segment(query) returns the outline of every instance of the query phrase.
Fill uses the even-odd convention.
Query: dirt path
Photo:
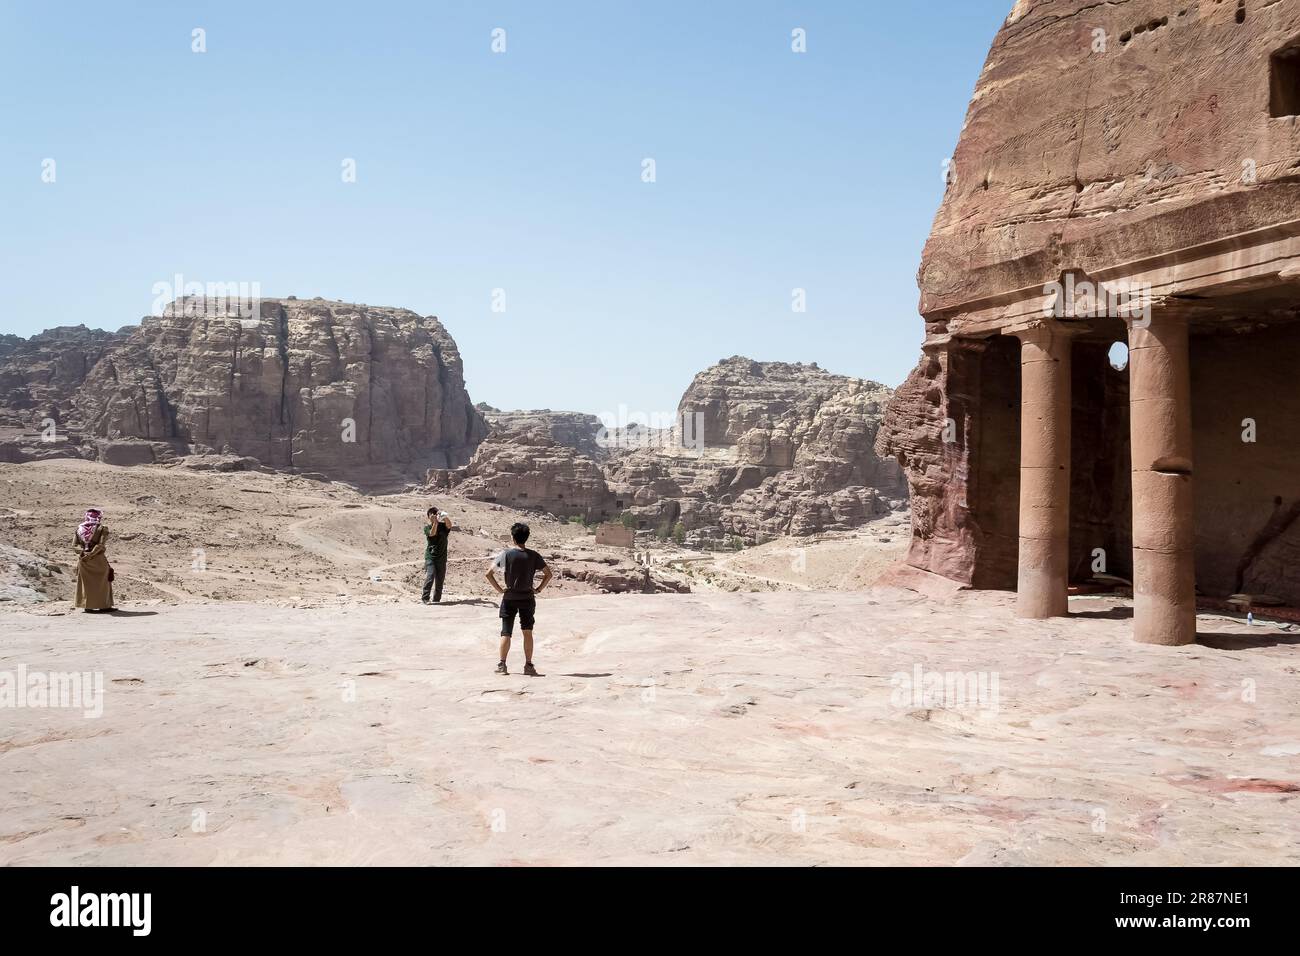
[[[313,531],[312,527],[328,521],[336,521],[339,517],[336,513],[309,517],[291,524],[284,532],[284,537],[305,550],[336,564],[360,564],[368,566],[367,575],[371,582],[379,585],[399,595],[406,596],[407,592],[401,583],[390,580],[384,576],[383,572],[398,567],[410,567],[413,562],[407,561],[390,564],[382,564],[382,559],[363,551],[347,546],[335,538],[324,536]],[[382,515],[390,522],[396,513],[405,519],[408,515],[381,506],[357,509],[350,509],[345,513],[350,517],[368,515]]]

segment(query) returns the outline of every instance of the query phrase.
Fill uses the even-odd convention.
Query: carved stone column
[[[1134,634],[1138,642],[1167,645],[1192,644],[1196,639],[1191,399],[1187,319],[1173,312],[1157,311],[1147,320],[1129,321],[1130,362],[1129,367],[1133,508]]]
[[[1070,479],[1071,352],[1069,331],[1050,319],[1015,332],[1021,343],[1021,451],[1018,582],[1017,615],[1034,620],[1068,614],[1068,546]]]

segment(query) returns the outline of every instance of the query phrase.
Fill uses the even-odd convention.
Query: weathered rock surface
[[[26,339],[11,335],[0,335],[0,425],[39,427],[41,419],[49,417],[61,423],[71,408],[71,402],[92,368],[103,356],[126,339],[130,329],[112,333],[80,325],[52,328]]]
[[[851,529],[905,504],[906,488],[898,465],[880,458],[874,449],[876,430],[890,391],[882,385],[831,374],[813,365],[761,363],[735,356],[699,374],[682,398],[678,411],[679,427],[665,432],[642,432],[643,447],[630,429],[606,430],[596,417],[564,412],[489,413],[493,431],[466,468],[430,475],[434,487],[453,488],[475,498],[595,520],[632,512],[639,526],[667,535],[680,525],[690,544],[729,543],[735,535],[748,539]]]
[[[691,588],[688,582],[678,575],[660,568],[647,568],[630,561],[624,561],[606,557],[586,556],[579,554],[565,560],[560,567],[559,577],[586,582],[607,593],[691,593]]]
[[[43,602],[64,597],[69,585],[69,575],[64,573],[63,567],[31,552],[0,542],[0,603],[30,604]]]
[[[423,476],[428,469],[465,463],[488,429],[466,393],[460,354],[439,320],[403,310],[321,300],[262,299],[257,317],[225,311],[198,297],[178,302],[123,334],[91,332],[83,328],[53,330],[25,342],[11,337],[0,343],[0,391],[8,423],[29,426],[41,415],[52,415],[71,432],[71,454],[88,453],[111,463],[144,464],[196,453],[252,458],[266,466],[369,484]],[[30,435],[0,448],[0,458],[15,461],[47,456]]]
[[[128,336],[129,328],[112,333],[80,325],[53,328],[26,339],[11,335],[0,335],[0,462],[14,463],[71,457],[94,457],[94,447],[87,444],[74,414],[73,401],[92,367]]]
[[[611,487],[648,526],[675,527],[679,522],[687,533],[715,525],[725,538],[735,534],[747,540],[849,529],[904,505],[907,491],[898,464],[881,458],[874,449],[876,432],[891,390],[881,385],[830,373],[813,364],[763,363],[736,356],[698,374],[678,405],[678,446],[634,450],[616,459],[610,468]]]
[[[381,487],[417,476],[472,498],[594,522],[632,511],[640,527],[665,535],[679,528],[696,545],[850,529],[901,505],[905,495],[898,466],[877,456],[872,443],[889,389],[806,366],[731,358],[697,376],[678,408],[681,428],[665,430],[606,429],[595,415],[547,410],[504,412],[469,404],[457,347],[436,319],[401,310],[315,300],[262,300],[257,317],[221,311],[202,298],[190,298],[117,334],[62,328],[28,340],[0,339],[0,382],[4,397],[0,460],[18,462],[54,457],[88,457],[119,465],[167,464],[214,470],[269,468]],[[41,435],[38,423],[56,421],[55,435]]]
[[[281,605],[268,601],[142,605],[158,615],[113,619],[10,611],[3,619],[6,670],[22,661],[56,673],[100,668],[110,682],[103,717],[91,722],[72,709],[5,709],[5,833],[25,837],[0,843],[0,862],[10,866],[553,866],[990,866],[1297,867],[1295,646],[1218,616],[1201,618],[1207,648],[1192,654],[1154,654],[1127,641],[1120,602],[1092,602],[1088,614],[1043,622],[1016,620],[999,594],[966,594],[940,604],[898,591],[586,596],[539,598],[537,660],[545,681],[487,676],[495,602],[457,601],[432,611],[409,599]],[[975,675],[990,668],[997,680],[988,693],[955,696],[951,673]],[[183,830],[198,799],[221,812],[204,835]],[[342,679],[357,680],[357,703],[337,704]],[[797,808],[807,808],[807,832],[791,832]],[[1107,833],[1094,833],[1097,808],[1106,808]],[[489,830],[496,807],[504,808],[506,828]],[[1244,675],[1260,692],[1241,694]],[[522,661],[517,637],[509,664]]]
[[[1273,116],[1272,56],[1300,41],[1300,8],[1293,4],[1202,0],[1175,5],[1163,0],[1018,0],[992,46],[971,101],[952,162],[949,189],[936,216],[919,271],[921,313],[955,331],[963,324],[963,305],[1059,279],[1064,268],[1094,274],[1111,267],[1294,219],[1300,200],[1300,129],[1293,116]]]
[[[604,456],[594,441],[601,422],[594,416],[578,413],[541,410],[524,412],[486,412],[490,431],[467,465],[453,469],[435,469],[428,474],[429,485],[435,489],[456,489],[459,493],[478,500],[503,503],[518,509],[535,509],[563,517],[578,517],[592,521],[611,517],[614,508],[612,496],[597,458]]]

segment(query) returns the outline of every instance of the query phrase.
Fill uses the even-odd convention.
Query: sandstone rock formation
[[[603,556],[579,554],[568,558],[559,567],[558,575],[562,579],[571,579],[586,582],[607,593],[691,593],[690,584],[679,575],[661,568],[650,569],[639,565],[632,561]]]
[[[1282,3],[1138,0],[1099,4],[1084,0],[1019,0],[994,43],[975,91],[952,163],[952,174],[917,276],[925,325],[924,357],[888,410],[878,448],[903,463],[911,483],[914,531],[909,563],[974,587],[1010,588],[1047,580],[1059,610],[1067,581],[1087,581],[1102,555],[1106,571],[1134,581],[1140,639],[1182,644],[1194,638],[1194,589],[1222,597],[1242,589],[1269,592],[1300,605],[1300,570],[1283,556],[1300,551],[1300,395],[1294,387],[1294,361],[1300,346],[1300,4]],[[1106,354],[1114,342],[1132,345],[1132,368],[1112,369]],[[1268,439],[1242,440],[1246,423],[1268,419]],[[1049,494],[1040,470],[1049,464],[1062,489]],[[1139,310],[1116,308],[1116,297],[1136,294]]]
[[[214,471],[268,468],[380,487],[427,475],[431,488],[452,490],[476,499],[598,523],[630,512],[637,527],[704,546],[853,528],[902,504],[906,493],[897,464],[877,457],[872,443],[889,389],[808,366],[730,358],[698,375],[680,401],[678,429],[605,428],[595,415],[547,410],[506,412],[469,404],[457,347],[437,320],[407,311],[316,300],[263,300],[255,317],[192,297],[117,333],[60,328],[29,339],[0,338],[0,462],[75,455],[119,465],[169,464]],[[41,435],[38,422],[56,421],[53,435]]]
[[[70,402],[92,368],[108,352],[125,339],[129,329],[114,333],[89,329],[84,325],[51,328],[27,339],[11,335],[0,335],[0,418],[8,425],[28,425],[33,418],[51,417],[60,422],[70,409]]]
[[[611,486],[646,526],[675,527],[679,522],[687,532],[716,528],[720,539],[736,535],[750,541],[787,534],[802,535],[856,527],[905,504],[906,488],[898,465],[875,454],[874,439],[890,390],[878,384],[827,373],[814,364],[760,363],[737,355],[698,374],[678,405],[678,445],[629,451],[610,466]]]
[[[0,354],[0,391],[9,418],[26,422],[49,409],[102,460],[124,464],[146,463],[197,452],[255,459],[264,466],[371,484],[423,476],[429,467],[450,467],[466,461],[487,430],[484,421],[468,400],[457,346],[437,319],[402,310],[321,300],[264,299],[256,316],[236,313],[198,297],[177,302],[123,335],[59,329],[25,342],[5,341]]]
[[[71,575],[65,574],[62,566],[34,553],[0,542],[0,603],[30,604],[61,598],[68,592]]]
[[[50,329],[26,339],[11,335],[0,335],[0,462],[19,462],[60,457],[94,457],[94,448],[86,445],[79,424],[73,416],[73,400],[91,368],[105,355],[125,339],[129,329],[111,333],[81,325]]]
[[[613,498],[597,459],[604,455],[594,442],[601,423],[595,416],[578,413],[543,410],[520,412],[485,412],[490,431],[467,465],[453,469],[435,469],[427,475],[431,489],[455,489],[459,493],[478,500],[503,503],[519,509],[535,509],[562,517],[576,517],[591,521],[610,517],[614,508]]]
[[[596,417],[558,411],[490,413],[492,432],[465,469],[430,474],[433,487],[453,488],[475,498],[591,520],[609,519],[630,511],[638,527],[666,535],[680,526],[691,544],[729,543],[735,535],[748,540],[853,528],[905,504],[906,490],[898,465],[877,456],[873,441],[890,390],[882,386],[826,372],[814,365],[762,363],[735,356],[697,375],[678,408],[679,427],[666,432],[606,429]]]

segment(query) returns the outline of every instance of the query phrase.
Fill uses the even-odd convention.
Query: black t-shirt
[[[426,548],[425,555],[427,560],[446,556],[449,531],[445,523],[438,521],[435,526],[425,525],[424,532],[426,539]]]
[[[502,552],[495,561],[495,567],[503,573],[506,598],[517,600],[532,598],[534,594],[533,581],[535,575],[546,567],[546,562],[538,552],[525,548],[513,547]]]

